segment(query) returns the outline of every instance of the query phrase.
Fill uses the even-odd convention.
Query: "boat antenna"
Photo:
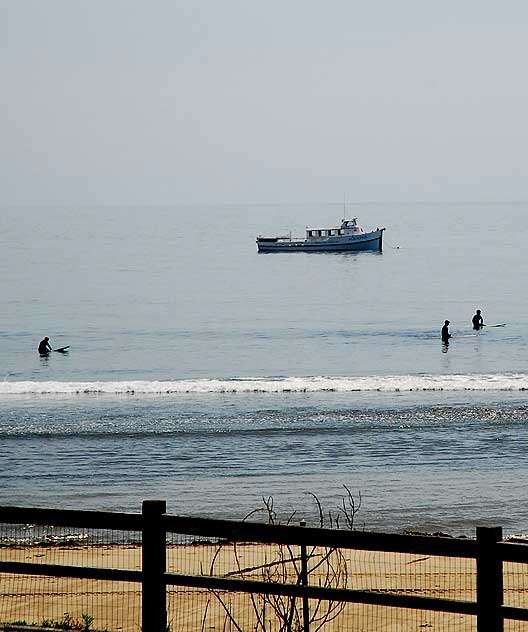
[[[346,193],[344,193],[343,196],[343,219],[346,219]]]

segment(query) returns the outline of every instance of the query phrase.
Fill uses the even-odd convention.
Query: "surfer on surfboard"
[[[47,355],[52,349],[52,348],[49,342],[49,338],[46,336],[40,342],[38,348],[38,353],[42,355]]]
[[[484,325],[483,320],[480,309],[477,309],[475,314],[472,318],[472,324],[474,329],[477,330],[481,329]]]
[[[53,350],[49,342],[49,338],[45,337],[39,344],[38,348],[38,352],[40,355],[47,356],[51,351],[64,353],[69,349],[69,345],[59,348]]]

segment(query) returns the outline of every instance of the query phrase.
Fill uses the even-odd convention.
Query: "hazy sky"
[[[528,200],[528,87],[526,65],[528,58],[528,3],[524,0],[362,0],[293,1],[289,0],[0,0],[0,203],[163,204],[192,203],[340,201],[345,193],[350,201],[419,200]]]

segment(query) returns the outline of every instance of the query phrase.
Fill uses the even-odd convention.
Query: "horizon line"
[[[218,208],[247,206],[252,207],[291,206],[315,206],[322,205],[343,207],[343,200],[339,201],[285,201],[251,202],[247,201],[237,202],[175,202],[171,203],[133,202],[100,203],[94,202],[28,202],[20,203],[0,202],[0,208],[67,208],[71,207],[84,208],[154,208],[201,207]],[[395,204],[402,205],[459,205],[463,206],[474,205],[480,205],[487,206],[500,204],[517,205],[528,204],[528,199],[464,200],[435,200],[419,199],[417,200],[380,200],[346,201],[346,207],[366,205],[367,206]]]

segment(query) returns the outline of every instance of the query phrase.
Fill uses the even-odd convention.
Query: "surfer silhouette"
[[[38,349],[38,353],[42,355],[45,355],[49,353],[52,349],[50,344],[49,343],[49,339],[48,337],[44,337],[44,338],[39,344]]]
[[[478,330],[484,326],[483,322],[483,318],[481,314],[481,310],[477,309],[475,314],[472,319],[472,323],[474,330]]]
[[[448,329],[450,322],[449,320],[445,320],[445,322],[442,328],[441,333],[442,342],[446,344],[449,344],[449,339],[451,338],[451,334],[449,333],[449,329]]]

